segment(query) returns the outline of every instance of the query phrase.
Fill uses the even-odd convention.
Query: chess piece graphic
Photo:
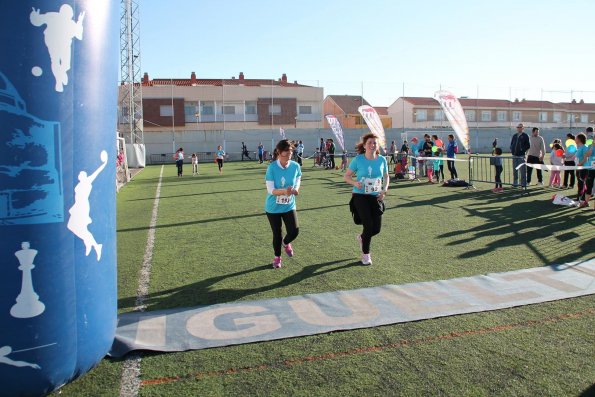
[[[51,69],[55,79],[55,90],[58,92],[63,92],[63,87],[68,84],[68,72],[71,67],[71,49],[73,37],[82,40],[83,36],[83,21],[85,16],[85,12],[80,13],[77,22],[73,20],[74,13],[72,7],[67,4],[63,4],[60,8],[59,12],[48,12],[44,14],[40,14],[40,9],[33,9],[30,15],[30,21],[32,25],[37,26],[47,25],[44,31],[44,41],[47,47],[50,57],[51,65]]]
[[[90,205],[89,198],[92,188],[92,184],[99,174],[106,166],[108,157],[107,153],[104,149],[100,155],[102,163],[93,174],[88,176],[85,171],[81,171],[78,176],[79,181],[74,190],[75,194],[74,203],[69,212],[71,215],[68,222],[67,227],[71,231],[84,242],[86,251],[84,255],[88,256],[93,247],[96,252],[98,262],[101,257],[102,244],[97,243],[93,235],[88,229],[88,225],[92,223],[90,216]]]
[[[15,255],[19,261],[20,265],[18,268],[22,273],[22,279],[21,290],[16,299],[16,304],[12,306],[10,313],[13,317],[20,318],[29,318],[37,316],[44,312],[46,306],[39,300],[39,296],[34,291],[31,271],[36,267],[33,263],[35,257],[39,251],[30,248],[29,242],[21,242],[22,249],[16,252]]]
[[[41,369],[40,365],[30,363],[23,361],[19,361],[13,360],[5,356],[7,356],[13,352],[11,346],[4,346],[0,348],[0,363],[14,366],[19,367],[30,367],[34,369]]]

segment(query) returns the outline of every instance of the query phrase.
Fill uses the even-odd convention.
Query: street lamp
[[[197,112],[195,114],[196,119],[197,131],[198,132],[199,130],[199,120],[200,114],[201,113]]]

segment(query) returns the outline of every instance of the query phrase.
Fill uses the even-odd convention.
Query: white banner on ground
[[[464,111],[459,101],[454,94],[446,90],[440,90],[435,93],[434,98],[439,102],[453,129],[467,151],[470,152],[469,137],[469,130]]]
[[[341,125],[339,121],[336,116],[328,114],[325,117],[331,128],[337,140],[343,151],[345,150],[343,133]]]
[[[366,105],[362,105],[357,109],[363,118],[371,132],[378,136],[380,142],[379,143],[385,153],[387,152],[386,143],[386,139],[384,129],[381,121],[379,116],[374,108],[370,106]]]
[[[552,203],[556,205],[560,205],[573,207],[577,207],[579,204],[579,202],[577,202],[561,194],[555,194],[552,199]]]

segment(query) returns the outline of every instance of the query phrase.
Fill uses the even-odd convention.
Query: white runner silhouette
[[[30,22],[35,26],[41,26],[45,24],[47,26],[44,32],[44,40],[50,56],[52,72],[56,80],[55,89],[58,92],[63,92],[63,87],[68,84],[68,77],[67,73],[70,69],[71,65],[71,48],[73,37],[82,40],[83,36],[83,21],[85,16],[85,12],[81,12],[76,23],[73,19],[74,12],[71,6],[67,4],[63,4],[60,8],[60,12],[48,12],[44,14],[40,14],[40,9],[33,8],[30,17]]]
[[[92,248],[96,249],[97,261],[99,261],[101,257],[102,244],[97,243],[92,233],[88,229],[88,225],[93,222],[90,216],[90,205],[89,198],[92,188],[92,184],[98,175],[106,166],[108,157],[107,153],[104,149],[100,155],[102,163],[93,174],[88,177],[86,171],[81,171],[78,176],[79,182],[74,190],[75,194],[75,201],[69,212],[71,215],[68,222],[67,227],[71,231],[84,242],[86,250],[85,255],[88,256]]]
[[[8,346],[0,347],[0,363],[14,366],[19,367],[25,367],[27,366],[36,369],[41,369],[40,365],[30,363],[23,361],[19,361],[13,360],[5,356],[7,356],[13,352],[12,347]]]

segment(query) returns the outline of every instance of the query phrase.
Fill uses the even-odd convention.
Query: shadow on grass
[[[156,229],[187,226],[212,223],[224,221],[258,217],[266,217],[265,212],[260,212],[252,214],[222,217],[184,222],[181,222],[169,224],[161,224],[154,227]],[[328,209],[328,208],[348,206],[347,202],[339,204],[317,207],[303,208],[298,210],[298,213]],[[122,229],[118,229],[117,232],[126,232],[148,230],[152,227],[149,226],[139,227]]]
[[[215,285],[224,280],[243,276],[251,273],[264,271],[273,272],[281,272],[285,269],[277,270],[273,269],[271,264],[261,266],[233,273],[213,277],[180,287],[149,294],[144,303],[147,305],[147,310],[161,310],[182,307],[191,307],[236,301],[252,295],[285,287],[299,283],[310,278],[320,276],[332,272],[356,266],[362,266],[359,261],[349,261],[353,258],[349,258],[304,266],[298,271],[272,284],[251,288],[228,288],[216,289]],[[133,308],[136,304],[136,297],[129,297],[118,300],[118,309]],[[241,280],[236,280],[235,284],[242,284]]]

